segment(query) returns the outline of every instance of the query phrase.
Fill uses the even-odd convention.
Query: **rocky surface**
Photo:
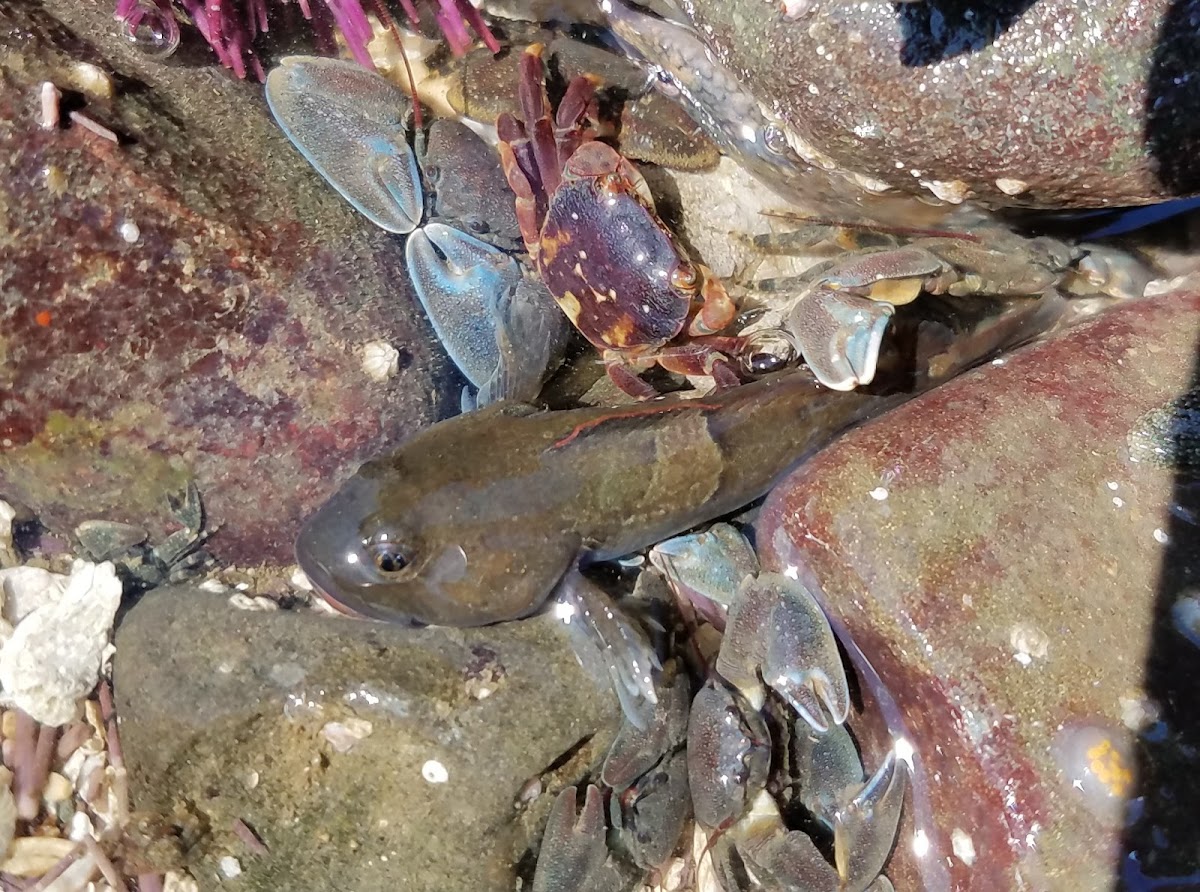
[[[41,4],[0,0],[0,29],[22,38],[0,43],[0,493],[27,506],[60,535],[88,517],[156,524],[155,537],[170,523],[166,498],[194,479],[206,503],[214,553],[229,562],[287,561],[298,521],[370,452],[456,408],[460,387],[406,285],[401,244],[364,221],[315,174],[271,123],[258,84],[239,82],[222,70],[154,60],[123,41],[107,4],[56,0]],[[380,339],[401,348],[400,371],[388,380],[372,380],[363,368],[363,348]],[[40,91],[47,80],[63,91],[61,125],[41,127]],[[66,117],[74,109],[116,132],[116,145]]]
[[[1057,338],[975,371],[849,434],[786,480],[768,499],[756,531],[767,569],[805,573],[818,580],[829,606],[889,688],[923,767],[890,872],[897,888],[1097,890],[1113,888],[1114,877],[1177,876],[1197,871],[1200,715],[1195,706],[1194,680],[1200,670],[1194,585],[1200,573],[1200,536],[1197,532],[1197,350],[1200,343],[1200,294],[1191,291],[1123,305]],[[928,834],[929,857],[914,859],[919,833]]]
[[[480,630],[415,630],[306,612],[253,612],[231,607],[229,596],[176,586],[153,591],[128,613],[117,632],[114,684],[134,807],[178,826],[186,863],[203,888],[221,888],[222,857],[238,860],[240,889],[469,890],[508,892],[515,887],[514,867],[532,843],[535,850],[554,795],[604,756],[621,717],[602,667],[580,668],[556,620],[547,616]],[[263,848],[248,843],[237,821],[252,829]]]
[[[1195,0],[1150,0],[1133,4],[1115,0],[1083,4],[1062,0],[987,3],[789,2],[797,16],[787,19],[776,4],[753,0],[690,0],[683,4],[718,55],[786,123],[845,168],[879,178],[896,187],[925,194],[973,194],[990,202],[1038,207],[1134,204],[1200,191],[1198,163],[1200,86],[1193,74],[1200,38],[1200,3]]]

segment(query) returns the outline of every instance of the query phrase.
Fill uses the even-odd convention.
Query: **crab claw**
[[[771,755],[771,742],[765,720],[740,694],[711,678],[694,698],[688,729],[688,775],[696,818],[704,826],[715,829],[728,826],[742,814],[748,801],[756,796],[765,786]]]
[[[673,538],[658,544],[649,553],[649,560],[665,577],[675,590],[692,598],[698,595],[727,607],[743,578],[758,573],[759,563],[749,540],[736,528],[727,523],[718,523],[706,530]]]
[[[757,687],[756,674],[789,703],[796,712],[819,734],[828,730],[827,714],[839,726],[846,720],[850,708],[849,685],[833,633],[821,608],[803,584],[784,575],[764,573],[744,580],[728,617],[725,638],[716,666],[717,672],[744,691]]]
[[[869,384],[874,378],[883,337],[894,310],[891,304],[820,286],[798,301],[787,321],[786,327],[812,372],[822,384],[834,390],[849,391],[860,385]]]
[[[657,766],[631,786],[619,792],[615,791],[610,800],[610,816],[615,832],[616,842],[636,865],[644,870],[658,870],[663,866],[677,845],[690,813],[690,801],[686,752],[681,748],[668,753]]]
[[[835,859],[837,870],[844,889],[866,889],[874,878],[881,873],[892,850],[898,830],[907,783],[907,768],[905,763],[897,760],[894,752],[889,752],[883,763],[871,778],[835,812],[833,819]]]
[[[559,794],[551,811],[543,838],[532,886],[534,892],[573,892],[580,889],[589,892],[605,892],[618,889],[624,881],[620,873],[610,860],[606,839],[606,829],[602,792],[594,785],[588,785],[582,810],[577,814],[577,792],[575,787],[568,787]]]
[[[523,278],[513,291],[502,294],[497,303],[497,322],[495,337],[499,355],[499,362],[493,376],[481,386],[475,402],[481,406],[500,399],[508,399],[529,402],[538,395],[546,378],[560,363],[569,337],[570,323],[544,285],[533,279]]]
[[[352,61],[303,56],[285,57],[267,78],[266,95],[270,110],[284,133],[312,165],[355,208],[379,227],[391,232],[407,234],[419,225],[424,215],[424,198],[417,161],[407,139],[410,99],[381,76]]]
[[[519,263],[508,254],[476,238],[444,224],[432,223],[411,233],[406,244],[407,266],[414,288],[437,335],[453,362],[473,386],[480,389],[479,406],[501,398],[528,400],[536,396],[548,367],[561,351],[566,333],[558,319],[562,314],[549,296],[526,283]]]
[[[750,811],[730,832],[734,836],[738,853],[765,886],[821,892],[863,892],[890,888],[890,883],[878,881],[895,842],[906,788],[906,768],[890,753],[883,765],[867,782],[857,789],[833,815],[834,843],[834,865],[830,864],[809,835],[801,831],[782,831],[783,823],[773,799],[765,792],[759,794]]]

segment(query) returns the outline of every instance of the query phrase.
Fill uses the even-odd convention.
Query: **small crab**
[[[600,350],[609,376],[624,392],[644,400],[657,392],[637,375],[656,365],[681,374],[713,377],[718,386],[734,386],[741,381],[730,355],[741,349],[741,340],[718,335],[733,321],[737,310],[722,285],[704,266],[692,261],[657,215],[648,188],[635,167],[611,147],[590,137],[582,125],[592,100],[593,83],[584,76],[572,80],[553,120],[545,90],[541,46],[534,44],[522,55],[520,91],[523,122],[505,113],[497,121],[503,167],[515,195],[520,230],[532,262],[559,305],[585,338]]]
[[[510,200],[493,151],[460,122],[438,119],[425,130],[412,126],[412,103],[399,89],[379,75],[349,61],[311,57],[287,57],[267,77],[267,101],[279,125],[317,171],[369,220],[387,231],[406,235],[405,260],[415,291],[447,353],[478,393],[462,395],[464,409],[503,398],[534,399],[547,373],[559,361],[568,330],[543,287],[526,275],[514,255],[521,243]]]
[[[908,782],[908,767],[895,746],[869,778],[847,724],[851,711],[850,687],[833,632],[820,605],[801,581],[779,574],[761,573],[752,546],[734,526],[720,523],[707,530],[666,541],[650,551],[651,568],[637,580],[645,598],[653,585],[670,587],[686,606],[725,631],[715,657],[697,640],[697,653],[708,663],[707,679],[690,700],[686,673],[679,673],[661,694],[651,722],[641,731],[625,724],[608,754],[597,783],[588,785],[582,808],[574,786],[559,793],[548,822],[533,882],[537,892],[603,891],[627,888],[630,869],[662,870],[690,813],[707,839],[704,852],[724,892],[811,890],[822,892],[883,892],[892,888],[882,873],[896,838]]]
[[[728,892],[744,888],[736,879],[750,872],[764,889],[862,890],[888,888],[879,879],[896,837],[907,781],[907,766],[891,751],[869,779],[845,724],[851,711],[850,688],[834,634],[818,602],[801,581],[784,575],[759,572],[757,557],[745,537],[729,524],[718,524],[708,530],[666,541],[651,551],[650,559],[679,595],[712,608],[716,604],[727,606],[723,638],[707,682],[693,701],[688,730],[689,779],[697,820],[709,833],[714,864]],[[830,864],[808,833],[789,829],[781,814],[805,813],[817,829],[831,837],[834,862]],[[771,780],[787,766],[795,775],[781,784]]]
[[[168,495],[168,504],[175,519],[182,527],[157,545],[152,545],[145,530],[134,525],[104,520],[85,520],[73,530],[81,555],[95,562],[112,561],[126,591],[142,591],[160,585],[193,579],[207,572],[212,566],[212,558],[202,547],[213,531],[206,529],[206,519],[199,491],[194,482],[189,482],[184,492],[178,495]]]
[[[902,196],[870,194],[857,189],[811,146],[801,143],[739,83],[733,71],[719,62],[693,29],[641,12],[617,0],[604,0],[601,5],[618,40],[661,87],[686,107],[700,127],[736,162],[785,201],[821,218],[839,220],[862,233],[886,236],[871,247],[839,244],[850,253],[818,264],[797,277],[752,283],[752,290],[776,292],[768,313],[738,334],[747,337],[760,331],[781,331],[825,386],[845,391],[872,381],[882,339],[895,306],[910,302],[922,293],[964,296],[1036,297],[1049,289],[1117,297],[1140,296],[1152,273],[1130,255],[1098,245],[1075,246],[1050,238],[1022,238],[981,209],[968,206],[938,212],[937,229],[907,229],[933,211]],[[764,253],[808,252],[833,227],[823,224],[796,232],[753,236],[753,244]],[[906,236],[905,243],[885,235],[884,228]],[[814,238],[815,228],[827,231]]]

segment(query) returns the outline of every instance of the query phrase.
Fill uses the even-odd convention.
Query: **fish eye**
[[[383,538],[378,538],[365,543],[365,548],[377,570],[386,575],[393,575],[401,572],[411,565],[412,561],[409,551],[399,543]]]

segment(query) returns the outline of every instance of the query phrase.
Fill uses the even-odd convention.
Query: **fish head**
[[[476,626],[520,618],[537,610],[576,560],[580,549],[578,538],[540,525],[537,518],[506,511],[490,486],[462,474],[450,476],[433,469],[405,469],[403,463],[391,457],[368,462],[323,506],[305,522],[296,544],[297,562],[324,599],[341,612],[410,625]]]

